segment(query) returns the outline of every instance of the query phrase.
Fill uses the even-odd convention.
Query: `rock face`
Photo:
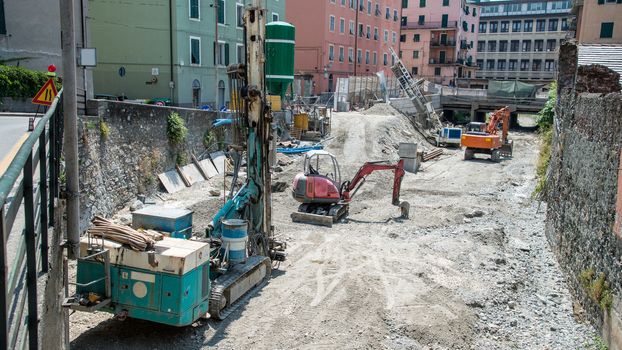
[[[620,172],[620,159],[622,147],[622,96],[617,74],[602,66],[578,67],[575,87],[566,84],[575,68],[571,62],[566,65],[560,65],[559,77],[566,77],[560,84],[560,92],[556,110],[556,125],[552,142],[547,191],[548,205],[546,225],[547,237],[567,277],[576,298],[581,302],[589,317],[602,332],[604,340],[614,349],[622,349],[622,237],[620,233],[620,222],[616,222],[616,218],[622,218],[622,188]],[[606,283],[610,288],[611,299],[608,304],[601,293],[594,293],[592,287],[600,274],[604,275]],[[562,53],[567,52],[572,56],[572,47],[566,44]],[[565,62],[566,58],[561,57],[559,62]]]
[[[91,218],[95,215],[109,216],[125,205],[139,194],[151,194],[158,188],[157,174],[174,169],[179,153],[186,153],[191,150],[198,155],[204,150],[203,139],[206,131],[210,130],[212,121],[216,118],[216,113],[192,109],[162,107],[109,101],[89,101],[87,109],[98,117],[81,117],[79,121],[80,195],[81,207],[81,229],[86,229]],[[177,112],[184,120],[188,131],[185,143],[181,145],[172,145],[167,139],[167,118],[173,112]]]

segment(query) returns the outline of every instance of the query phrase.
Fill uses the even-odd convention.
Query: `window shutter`
[[[224,47],[225,53],[225,66],[228,66],[229,64],[229,44],[227,43],[225,43],[225,49]]]
[[[217,65],[216,50],[216,42],[213,42],[213,63],[215,67]]]
[[[605,3],[605,0],[598,0],[598,4],[601,5]]]

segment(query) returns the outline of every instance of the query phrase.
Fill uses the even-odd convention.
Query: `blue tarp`
[[[323,149],[323,145],[319,144],[317,144],[318,145],[304,147],[290,148],[277,148],[277,153],[290,154],[306,153],[307,152],[313,150],[318,150]]]

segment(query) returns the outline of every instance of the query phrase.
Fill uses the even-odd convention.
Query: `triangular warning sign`
[[[53,100],[57,94],[57,90],[54,83],[53,79],[49,79],[38,92],[32,100],[32,104],[37,104],[49,106],[51,105]]]

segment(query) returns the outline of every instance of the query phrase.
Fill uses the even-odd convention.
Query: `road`
[[[10,164],[14,156],[17,152],[22,143],[26,140],[29,134],[27,131],[29,117],[26,115],[0,114],[0,175],[3,174],[6,169]]]

